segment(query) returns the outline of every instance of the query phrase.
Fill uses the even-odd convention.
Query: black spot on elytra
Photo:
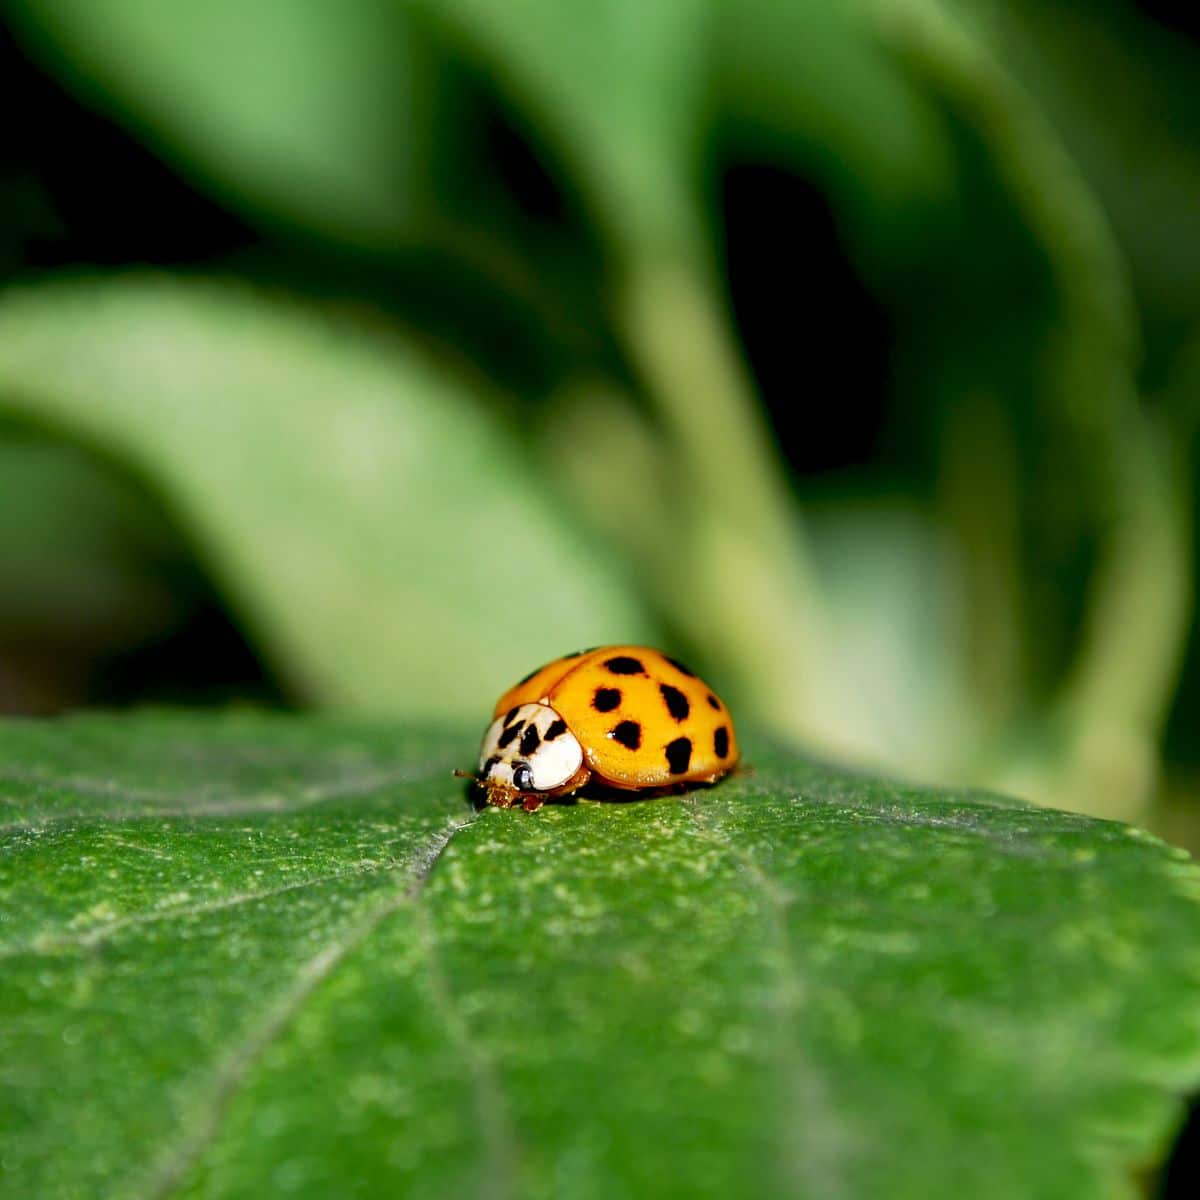
[[[659,688],[671,716],[678,722],[682,721],[687,718],[690,712],[690,705],[685,695],[679,690],[668,684],[660,684]]]
[[[600,712],[607,712],[617,708],[621,702],[622,696],[619,689],[602,687],[595,690],[592,702],[593,708]]]
[[[682,774],[687,772],[692,751],[692,741],[684,736],[674,740],[665,747],[666,755],[670,771],[674,774]]]
[[[621,722],[611,730],[609,736],[630,750],[637,750],[641,743],[641,726],[636,722],[627,720]]]
[[[537,729],[531,721],[526,727],[521,739],[519,746],[520,752],[527,756],[532,755],[540,743],[540,737]]]
[[[500,735],[500,739],[496,744],[502,750],[512,741],[513,741],[525,726],[525,721],[520,721],[515,725],[511,725]]]
[[[528,764],[521,763],[514,766],[512,777],[514,786],[520,791],[527,791],[532,789],[533,785],[533,778],[532,771]]]
[[[694,672],[678,660],[663,654],[663,658],[683,674],[690,677],[696,677]]]
[[[632,675],[645,674],[644,664],[638,659],[628,656],[617,656],[605,661],[604,666],[612,673],[620,675]]]
[[[520,706],[515,706],[505,715],[504,722],[505,727],[509,726],[516,717],[520,710]]]
[[[550,741],[554,740],[566,731],[567,727],[565,721],[560,718],[554,721],[546,730],[543,739],[545,741]]]
[[[500,760],[499,756],[492,756],[487,759],[480,771],[480,775],[485,778],[490,774],[491,770]]]
[[[720,701],[712,693],[708,693],[707,700],[708,705],[714,710],[719,711],[721,707]]]
[[[727,756],[729,749],[729,733],[727,727],[721,726],[715,731],[713,744],[714,750],[718,757],[723,758]]]

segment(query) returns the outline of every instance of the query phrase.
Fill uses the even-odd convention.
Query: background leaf
[[[0,429],[0,706],[27,711],[51,711],[59,694],[79,689],[88,651],[138,643],[176,625],[185,606],[174,584],[188,573],[176,555],[171,530],[128,478],[122,478],[77,448],[40,437],[27,429]]]
[[[572,532],[555,494],[542,486],[521,445],[462,394],[467,387],[394,342],[265,302],[247,290],[145,276],[107,283],[82,282],[8,293],[0,310],[0,405],[130,461],[165,501],[280,674],[302,694],[327,703],[427,715],[464,714],[478,694],[498,693],[514,678],[569,646],[644,635],[649,623],[600,546]]]
[[[1145,353],[1140,372],[1154,391],[1200,319],[1200,213],[1191,199],[1200,187],[1200,98],[1193,85],[1200,62],[1197,44],[1149,18],[1143,6],[1121,3],[1084,4],[1069,0],[1047,5],[1018,0],[1000,5],[989,0],[968,0],[962,6],[976,17],[980,30],[1052,124],[1102,206],[1123,253],[1136,295]],[[1122,104],[1111,105],[1111,96],[1120,93]]]
[[[283,0],[221,1],[185,12],[124,0],[47,5],[16,0],[6,5],[15,24],[42,55],[73,67],[77,87],[91,103],[134,125],[183,169],[260,218],[280,218],[364,245],[396,246],[412,222],[424,182],[421,138],[429,126],[417,118],[428,82],[428,61],[390,0],[308,0],[300,7]]]
[[[682,798],[473,814],[449,768],[471,763],[475,736],[247,714],[219,717],[149,714],[0,725],[0,1108],[6,1185],[17,1195],[232,1196],[282,1189],[294,1195],[681,1196],[1097,1197],[1121,1194],[1128,1167],[1154,1154],[1179,1111],[1175,1097],[1200,1075],[1200,941],[1196,936],[1200,875],[1179,853],[1132,829],[988,796],[901,787],[820,767],[750,739],[754,772]]]
[[[238,256],[237,269],[316,294],[364,298],[475,358],[528,394],[546,386],[546,374],[611,357],[594,294],[601,261],[582,216],[555,176],[533,129],[519,125],[496,94],[493,82],[448,48],[437,31],[413,19],[395,0],[218,3],[181,15],[131,0],[48,6],[36,0],[0,0],[23,49],[57,75],[81,104],[104,118],[93,123],[111,138],[110,121],[147,146],[190,186],[239,218],[261,242]],[[79,182],[99,208],[111,182],[84,175]],[[134,195],[122,207],[144,203]]]

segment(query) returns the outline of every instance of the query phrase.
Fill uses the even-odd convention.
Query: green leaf
[[[4,0],[13,25],[32,50],[92,104],[133,127],[167,159],[252,214],[299,223],[367,245],[395,245],[402,237],[415,204],[424,198],[419,172],[429,131],[420,119],[429,67],[427,50],[415,40],[391,0],[311,0],[299,6],[287,0],[223,0],[182,10],[124,0],[42,3],[38,0]]]
[[[467,53],[482,60],[496,73],[503,87],[541,123],[572,167],[610,234],[623,249],[637,242],[695,251],[700,236],[692,190],[692,173],[699,142],[711,14],[709,0],[673,0],[649,6],[634,0],[602,0],[586,5],[563,5],[551,0],[525,0],[515,5],[495,5],[482,0],[453,0],[449,3],[410,0],[407,7],[459,39]]]
[[[0,1178],[12,1196],[715,1196],[1077,1198],[1131,1194],[1126,1169],[1160,1157],[1183,1091],[1200,1079],[1200,875],[1183,854],[1127,827],[981,795],[897,786],[815,765],[750,739],[752,770],[707,791],[634,803],[551,806],[536,814],[469,808],[451,767],[471,765],[475,736],[245,713],[220,716],[148,714],[0,725]]]
[[[716,6],[718,52],[712,64],[725,140],[742,163],[751,157],[787,167],[821,183],[866,274],[890,274],[919,267],[931,233],[954,199],[956,166],[945,115],[876,34],[877,13],[865,6],[801,2],[782,5],[770,0],[745,0],[737,6]]]
[[[467,382],[446,376],[402,345],[271,302],[246,290],[144,276],[10,291],[0,306],[0,414],[5,409],[97,446],[146,477],[187,532],[256,642],[300,692],[332,704],[429,716],[472,713],[477,695],[498,693],[533,665],[576,646],[648,636],[648,622],[600,548],[580,536],[530,464],[531,454],[467,396]]]
[[[130,481],[77,448],[23,432],[0,432],[0,625],[1,637],[111,648],[155,636],[180,617],[181,598],[172,594],[167,582],[180,571],[171,530]]]
[[[1200,310],[1200,214],[1191,199],[1200,187],[1200,100],[1191,85],[1200,66],[1200,53],[1194,43],[1131,5],[1045,5],[1023,0],[960,0],[1016,77],[1039,103],[1096,193],[1124,253],[1137,294],[1139,318],[1148,347],[1144,376],[1157,381],[1185,340]],[[1120,106],[1110,104],[1114,93],[1123,97]]]
[[[874,725],[873,741],[890,749],[892,759],[933,780],[970,778],[971,754],[977,751],[980,733],[967,678],[963,598],[956,580],[954,546],[915,511],[874,501],[864,504],[811,505],[809,515],[815,557],[827,595],[844,672],[871,701],[866,716]]]

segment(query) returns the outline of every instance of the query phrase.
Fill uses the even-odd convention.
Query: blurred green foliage
[[[9,286],[0,301],[0,461],[0,678],[16,706],[79,702],[94,663],[185,626],[211,592],[289,702],[477,719],[505,681],[577,643],[653,638],[692,656],[749,718],[793,739],[907,773],[992,784],[1095,813],[1143,817],[1160,788],[1162,752],[1183,773],[1199,766],[1200,663],[1194,617],[1200,219],[1192,201],[1200,168],[1200,47],[1129,4],[909,0],[712,3],[256,0],[170,8],[124,0],[5,1],[18,53],[155,161],[234,232],[201,249],[40,255],[110,181],[81,172],[69,203],[39,174],[37,145],[3,179]]]

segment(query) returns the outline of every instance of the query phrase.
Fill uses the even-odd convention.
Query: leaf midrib
[[[380,900],[340,939],[327,943],[300,968],[291,984],[216,1071],[211,1090],[194,1117],[186,1123],[181,1136],[160,1156],[158,1164],[150,1169],[148,1181],[133,1191],[140,1200],[164,1200],[176,1193],[188,1173],[221,1132],[222,1121],[261,1058],[295,1021],[306,1004],[387,918],[409,905],[416,905],[433,869],[455,836],[475,821],[472,816],[451,821],[448,826],[396,874],[404,879],[403,885]]]

